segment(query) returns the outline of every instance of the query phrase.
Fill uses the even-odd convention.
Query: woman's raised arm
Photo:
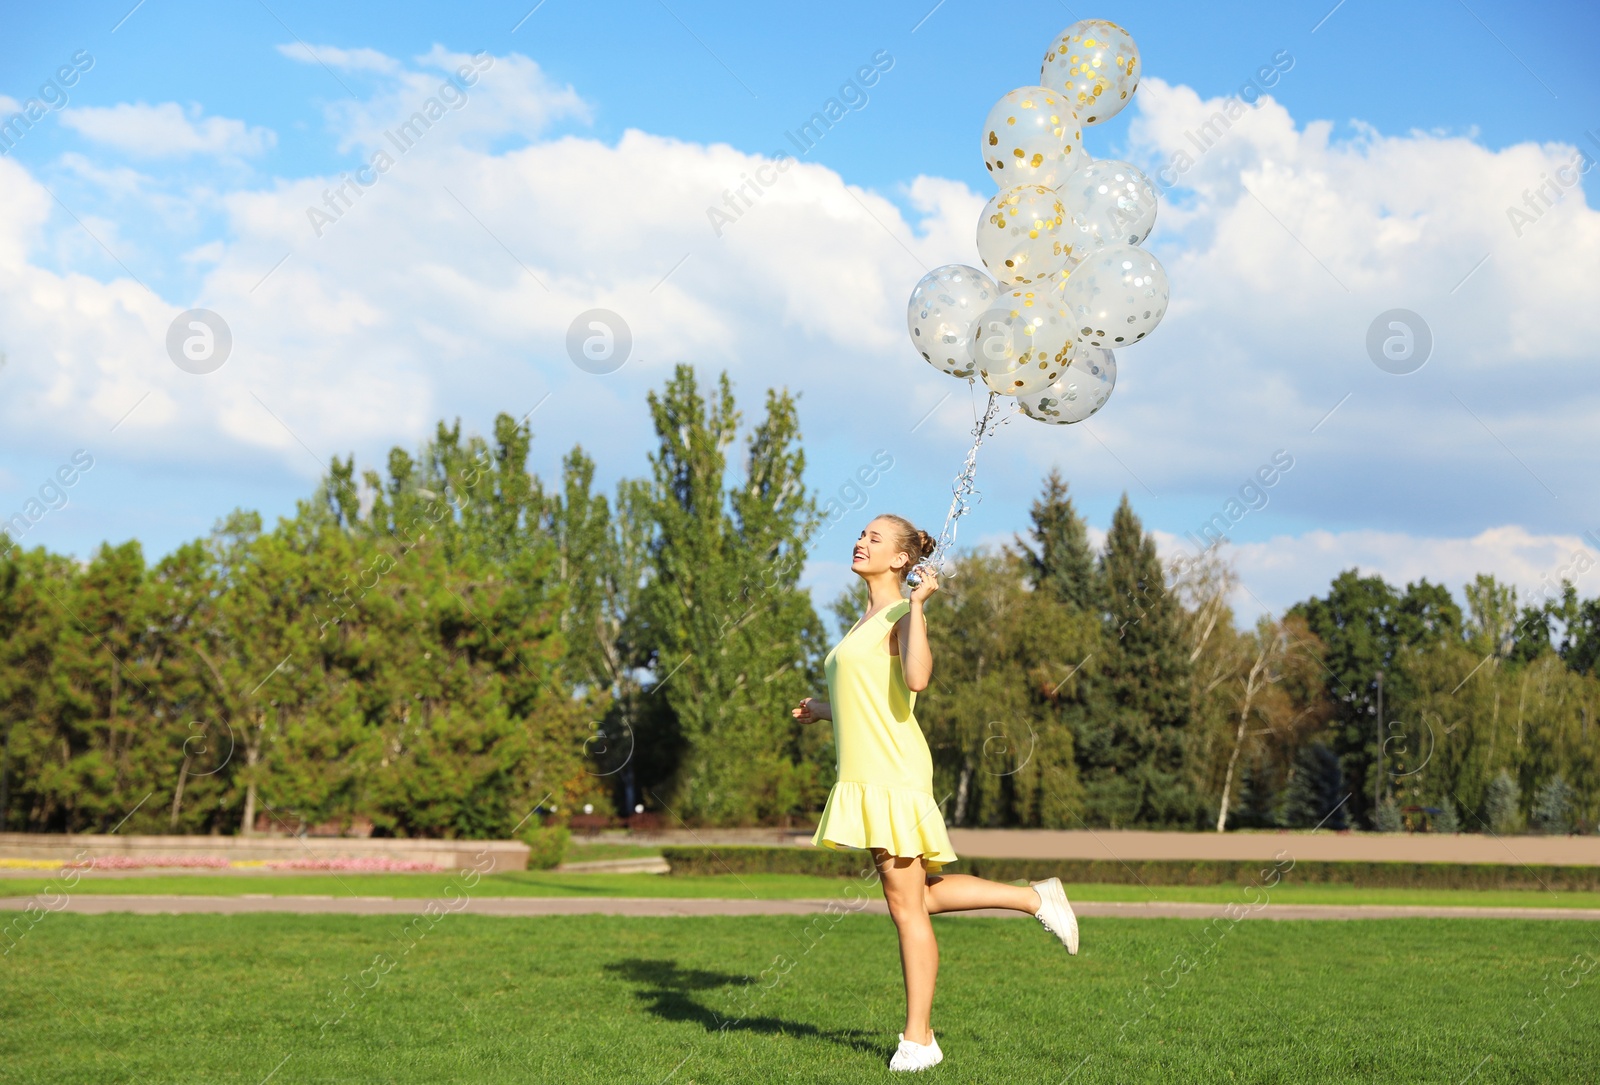
[[[930,571],[924,571],[921,581],[910,595],[911,611],[896,623],[898,633],[902,671],[908,689],[918,693],[925,689],[931,680],[932,670],[931,648],[928,641],[924,608],[925,601],[938,588],[937,577]]]

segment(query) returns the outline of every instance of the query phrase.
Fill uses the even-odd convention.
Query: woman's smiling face
[[[851,571],[863,576],[892,570],[894,561],[903,555],[903,551],[897,548],[894,538],[893,525],[881,518],[871,521],[862,531],[853,550]]]

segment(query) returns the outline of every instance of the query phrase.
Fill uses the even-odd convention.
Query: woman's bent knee
[[[927,903],[922,894],[908,897],[896,895],[887,900],[889,914],[898,926],[908,922],[926,922],[929,914]]]

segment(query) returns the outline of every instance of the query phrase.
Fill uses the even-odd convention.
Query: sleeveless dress
[[[916,694],[906,686],[899,656],[889,654],[883,642],[896,621],[910,611],[910,602],[903,599],[880,610],[846,634],[824,659],[838,762],[837,783],[832,787],[812,843],[836,849],[884,849],[893,856],[924,857],[929,873],[956,861],[933,790],[931,753],[913,713]]]

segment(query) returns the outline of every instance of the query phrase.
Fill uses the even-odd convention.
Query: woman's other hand
[[[918,566],[920,583],[912,589],[909,597],[912,602],[923,603],[939,588],[938,579],[931,567],[925,566]]]

